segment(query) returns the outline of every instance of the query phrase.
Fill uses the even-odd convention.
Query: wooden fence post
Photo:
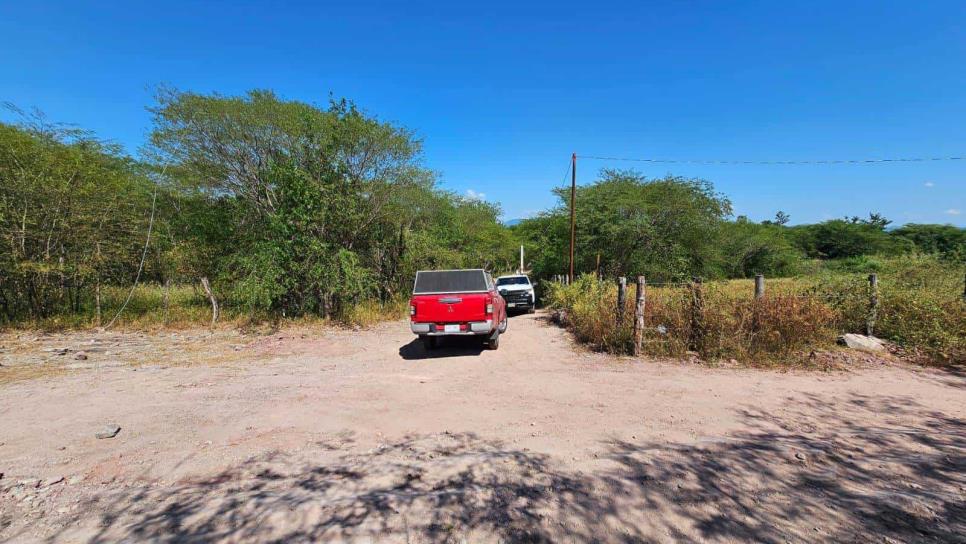
[[[635,318],[634,325],[634,341],[633,354],[637,356],[641,355],[643,343],[643,334],[645,322],[645,277],[641,275],[637,277],[636,288]]]
[[[874,329],[876,321],[879,304],[878,281],[877,274],[873,273],[868,276],[869,286],[869,309],[866,324],[866,334],[871,337],[874,333]]]
[[[757,300],[763,298],[765,291],[765,278],[763,274],[756,274],[754,282],[754,298]]]
[[[626,300],[626,277],[618,277],[618,284],[617,298],[616,311],[616,323],[617,329],[622,329],[624,318],[624,311]]]
[[[702,281],[701,277],[694,277],[690,285],[691,293],[691,328],[689,340],[689,347],[692,351],[701,352],[704,344],[703,294]]]

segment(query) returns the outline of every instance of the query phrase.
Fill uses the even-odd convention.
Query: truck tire
[[[505,317],[503,321],[500,324],[498,329],[501,335],[504,331],[505,333],[508,327],[508,317]]]
[[[489,350],[497,350],[499,347],[500,332],[498,328],[487,338],[486,343],[486,348]]]
[[[437,346],[437,338],[433,336],[423,336],[421,337],[425,350],[429,351],[435,349]]]

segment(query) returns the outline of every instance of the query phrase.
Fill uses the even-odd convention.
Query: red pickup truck
[[[436,347],[439,336],[477,336],[482,338],[489,350],[499,349],[499,336],[507,329],[506,303],[497,290],[490,274],[481,269],[464,270],[438,270],[417,272],[410,304],[411,331],[420,337],[428,350]]]

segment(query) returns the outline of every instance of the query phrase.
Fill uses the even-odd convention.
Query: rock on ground
[[[887,351],[884,341],[876,337],[850,333],[839,337],[839,342],[847,347],[866,351],[881,352]]]

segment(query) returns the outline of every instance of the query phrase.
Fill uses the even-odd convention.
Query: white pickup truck
[[[496,286],[501,296],[505,299],[508,313],[518,310],[523,310],[533,314],[535,307],[536,300],[534,288],[528,276],[520,274],[521,275],[511,275],[501,276],[496,279]]]

